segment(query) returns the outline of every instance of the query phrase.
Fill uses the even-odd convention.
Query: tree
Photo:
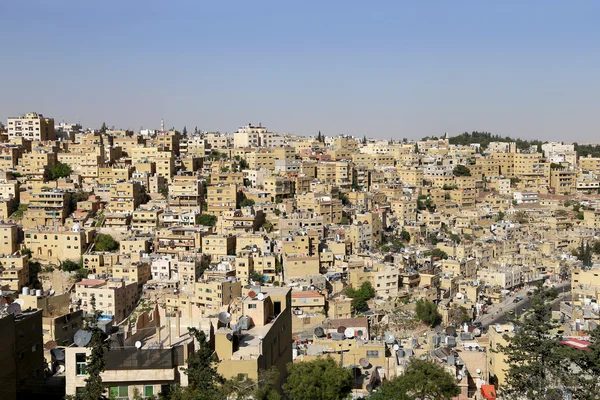
[[[569,361],[573,359],[575,350],[562,344],[560,334],[556,332],[559,324],[552,319],[552,305],[558,294],[554,288],[548,289],[539,285],[531,298],[531,306],[528,312],[520,318],[512,321],[515,326],[514,334],[503,335],[508,344],[498,346],[498,351],[504,355],[509,366],[506,376],[506,386],[502,388],[503,395],[509,398],[516,398],[532,400],[537,399],[565,399],[569,388],[574,386],[573,374],[579,374],[574,372]]]
[[[255,202],[254,200],[245,198],[240,203],[240,207],[238,208],[249,207],[254,206]]]
[[[365,145],[367,144],[367,140],[366,135],[363,137],[362,144]]]
[[[307,399],[316,400],[334,400],[343,399],[351,393],[352,387],[352,372],[348,369],[343,368],[335,361],[330,357],[320,358],[310,361],[288,364],[287,368],[288,374],[287,380],[283,386],[284,393],[289,400],[303,400]]]
[[[431,233],[427,236],[427,240],[433,245],[436,245],[438,243],[438,239],[436,234],[435,233]]]
[[[514,214],[514,218],[518,223],[523,224],[527,222],[528,221],[528,217],[526,212],[524,211],[519,211]]]
[[[429,300],[425,299],[419,299],[416,303],[416,315],[419,320],[433,327],[435,326],[439,318],[438,310],[437,309],[437,305]]]
[[[263,274],[255,270],[253,270],[250,274],[250,279],[255,282],[262,282],[263,280]]]
[[[107,124],[104,122],[103,122],[101,127],[99,131],[103,134],[107,132],[108,128]]]
[[[362,284],[358,290],[351,288],[347,289],[346,294],[347,296],[352,298],[352,306],[356,312],[363,312],[368,310],[369,308],[367,301],[375,296],[376,293],[370,282],[367,281]]]
[[[456,243],[456,244],[460,244],[461,243],[461,239],[460,235],[452,233],[450,235],[450,240]]]
[[[243,400],[280,400],[281,396],[277,390],[276,385],[279,379],[279,371],[274,367],[270,368],[272,369],[259,371],[259,375],[257,381],[244,377],[229,379],[223,385],[224,390],[228,397],[228,399]]]
[[[91,333],[91,339],[86,347],[91,350],[86,359],[87,362],[85,371],[88,376],[85,380],[86,384],[81,393],[77,395],[77,399],[88,400],[106,399],[104,393],[105,389],[102,383],[101,373],[105,370],[105,357],[110,347],[110,342],[106,340],[106,336],[102,330],[98,327],[98,322],[101,312],[96,309],[96,301],[93,294],[90,300],[92,310],[91,315],[84,317],[84,330]]]
[[[216,216],[209,214],[201,214],[196,216],[196,224],[206,226],[214,226],[216,223],[218,218]]]
[[[63,271],[68,272],[72,272],[78,270],[80,267],[81,266],[77,263],[71,260],[66,260],[61,262],[61,267]]]
[[[50,175],[52,180],[56,180],[62,178],[67,177],[71,174],[72,170],[72,168],[67,164],[62,163],[58,162],[58,163],[50,167]]]
[[[461,324],[470,320],[470,317],[467,308],[463,306],[457,306],[454,304],[448,311],[448,320],[451,325]]]
[[[268,220],[266,220],[262,226],[265,231],[265,232],[270,233],[272,232],[274,227],[273,223]]]
[[[194,337],[199,349],[190,354],[187,360],[187,367],[185,372],[189,380],[189,385],[184,389],[178,388],[178,391],[183,393],[183,399],[204,400],[223,399],[227,398],[219,386],[226,381],[217,371],[216,364],[218,361],[208,341],[205,333],[195,328],[188,328],[190,335]]]
[[[405,230],[402,230],[400,234],[400,238],[404,241],[406,242],[410,242],[411,238],[411,236],[409,232]]]
[[[505,216],[505,213],[501,211],[499,212],[498,213],[498,214],[496,218],[496,222],[500,222],[500,221],[504,220]]]
[[[381,387],[368,398],[371,400],[449,400],[460,394],[460,389],[456,382],[456,378],[442,366],[427,360],[411,359],[403,374],[383,383]]]
[[[197,125],[194,129],[194,134],[198,134],[198,128]]]
[[[453,170],[453,175],[458,177],[463,176],[471,176],[471,172],[469,168],[463,165],[457,165]]]
[[[160,184],[158,188],[158,192],[164,197],[162,198],[168,199],[169,192],[169,188],[167,184]]]
[[[182,131],[182,135],[185,136],[187,136],[187,128],[188,127],[184,126]]]
[[[111,252],[119,249],[119,242],[114,239],[111,235],[107,234],[98,234],[94,240],[95,246],[94,246],[97,251],[102,251]]]

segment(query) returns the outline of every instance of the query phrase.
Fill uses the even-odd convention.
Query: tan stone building
[[[9,118],[7,122],[8,136],[10,140],[17,138],[23,138],[32,141],[40,141],[55,140],[56,137],[55,130],[54,118],[46,118],[41,114],[31,112],[19,117]]]

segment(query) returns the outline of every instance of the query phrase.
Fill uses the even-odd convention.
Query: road
[[[527,287],[514,294],[512,294],[499,304],[495,304],[489,307],[484,315],[480,316],[474,321],[481,322],[482,326],[487,329],[491,325],[498,323],[503,323],[507,322],[507,315],[509,311],[514,310],[516,316],[521,315],[522,313],[530,308],[530,298],[526,294],[529,289]],[[559,292],[559,296],[555,302],[562,300],[564,296],[570,293],[570,280],[556,284],[555,287]],[[514,304],[514,300],[517,295],[523,298],[520,302]]]

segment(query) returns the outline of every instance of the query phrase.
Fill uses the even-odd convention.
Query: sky
[[[348,134],[381,138],[417,138],[477,130],[516,137],[579,142],[600,141],[600,30],[598,1],[351,1],[163,1],[0,0],[0,121],[34,110],[59,121],[79,122],[85,127],[98,128],[104,120],[108,125],[126,129],[159,128],[161,118],[168,127],[230,132],[247,123],[261,123],[272,131],[308,135],[321,131],[324,135]]]

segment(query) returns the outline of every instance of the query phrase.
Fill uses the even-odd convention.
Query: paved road
[[[506,298],[503,302],[490,306],[487,310],[486,314],[479,316],[476,321],[481,322],[482,326],[487,329],[490,325],[507,322],[508,311],[514,310],[516,316],[518,316],[530,308],[530,298],[526,295],[528,288],[524,288],[515,294],[511,294],[511,296]],[[555,284],[555,288],[559,291],[559,296],[556,301],[557,302],[563,299],[565,295],[570,294],[570,281]],[[514,304],[514,300],[517,295],[523,298],[520,302]]]

